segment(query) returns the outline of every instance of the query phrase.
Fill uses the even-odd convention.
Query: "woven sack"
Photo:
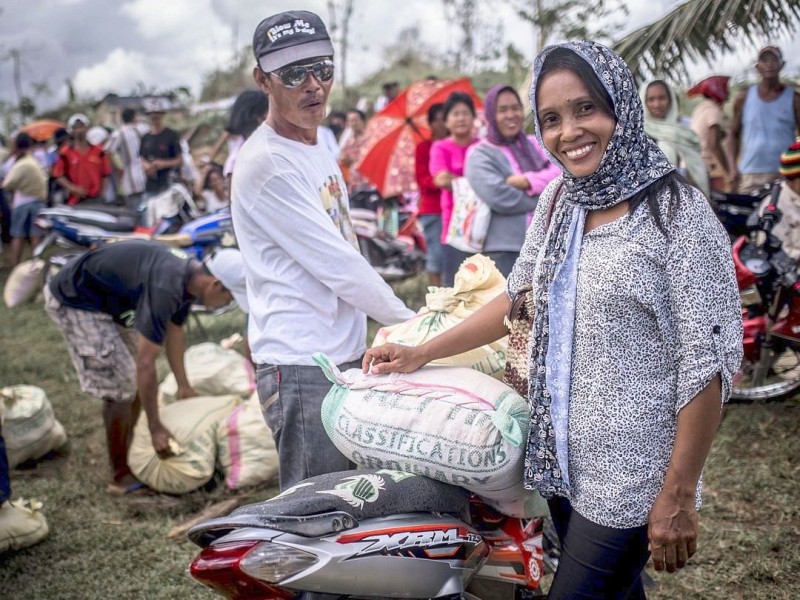
[[[481,254],[475,254],[464,260],[456,275],[453,287],[431,287],[426,297],[426,306],[415,316],[405,322],[379,329],[373,342],[373,347],[389,343],[394,343],[411,346],[419,346],[470,317],[476,311],[505,291],[506,281],[491,259]],[[434,360],[431,365],[448,365],[471,368],[499,379],[503,377],[506,361],[506,337],[494,342],[457,355]]]
[[[530,516],[531,505],[536,496],[523,490],[523,460],[529,425],[528,409],[522,397],[498,380],[472,369],[456,367],[429,366],[409,374],[364,375],[359,368],[341,372],[324,355],[316,354],[314,358],[334,385],[322,403],[322,419],[326,432],[339,450],[357,465],[373,469],[390,469],[421,475],[463,487],[479,495],[502,513],[519,517]]]
[[[10,469],[28,460],[36,460],[64,445],[68,439],[66,433],[60,422],[56,419],[52,405],[43,390],[35,386],[25,385],[8,386],[0,391],[0,402],[3,406],[3,434]]]
[[[13,308],[26,302],[33,301],[37,294],[41,289],[44,283],[44,275],[45,261],[41,259],[30,259],[20,263],[12,270],[7,279],[3,290],[4,300],[8,308]]]
[[[0,504],[0,553],[10,550],[19,550],[33,545],[47,537],[49,530],[47,522],[41,511],[42,503],[35,500],[20,499]]]
[[[217,430],[218,462],[225,476],[225,484],[230,489],[238,489],[272,481],[278,474],[278,455],[273,436],[263,417],[257,394],[254,393],[251,398],[237,406],[222,422]]]
[[[154,450],[146,416],[143,412],[134,429],[133,437],[128,454],[128,465],[137,479],[157,491],[174,494],[186,493],[197,489],[209,481],[214,473],[217,451],[217,428],[240,402],[240,398],[235,395],[217,397],[201,397],[177,401],[160,409],[160,419],[167,430],[172,434],[175,445],[173,449],[174,455],[163,459],[158,456]]]
[[[255,389],[255,375],[251,362],[234,350],[225,348],[216,343],[208,342],[189,347],[184,356],[187,379],[199,396],[218,396],[232,394],[248,397]],[[159,386],[159,404],[167,404],[175,401],[178,387],[174,374],[169,373]]]

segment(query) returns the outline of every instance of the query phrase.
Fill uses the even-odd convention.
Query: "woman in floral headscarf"
[[[701,155],[709,175],[711,191],[729,192],[729,165],[723,142],[725,135],[723,128],[724,115],[722,108],[729,96],[729,76],[713,76],[703,80],[686,92],[688,97],[703,96],[704,100],[697,105],[692,113],[691,126],[699,138]]]
[[[535,61],[531,103],[542,148],[564,174],[544,191],[519,258],[508,281],[508,290],[458,326],[417,348],[389,345],[367,350],[363,369],[377,373],[411,371],[435,358],[456,354],[498,338],[508,332],[503,319],[515,296],[532,285],[534,316],[531,334],[528,396],[531,420],[525,463],[525,485],[547,497],[563,550],[548,598],[645,598],[640,575],[650,555],[657,570],[679,570],[695,552],[702,469],[741,357],[741,314],[728,238],[702,194],[683,180],[643,128],[644,113],[630,70],[616,53],[594,42],[574,42],[545,48]]]
[[[482,253],[493,259],[497,267],[505,277],[509,275],[523,243],[529,215],[534,211],[539,196],[549,183],[560,174],[560,169],[547,160],[535,139],[524,132],[524,109],[520,98],[513,86],[498,84],[489,90],[484,101],[484,113],[487,124],[487,133],[479,143],[471,147],[467,154],[464,173],[475,192],[491,209],[491,219],[483,247]]]

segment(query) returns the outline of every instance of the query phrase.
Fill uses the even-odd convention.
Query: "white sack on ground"
[[[6,304],[9,308],[13,308],[23,303],[33,300],[41,289],[44,283],[44,273],[45,261],[41,259],[30,259],[20,263],[12,270],[7,279],[3,290],[4,300]]]
[[[218,460],[225,477],[226,486],[230,489],[238,489],[272,481],[278,474],[278,457],[272,433],[263,418],[257,394],[255,392],[249,399],[234,409],[223,421],[218,429]]]
[[[197,489],[209,481],[213,476],[217,451],[216,441],[220,425],[240,402],[240,398],[235,395],[216,397],[201,397],[178,401],[160,409],[160,417],[163,424],[172,435],[177,445],[173,450],[176,455],[163,459],[159,458],[153,447],[146,415],[142,413],[134,429],[133,439],[128,454],[128,463],[131,470],[138,479],[153,489],[162,492],[176,494],[186,493]]]
[[[537,504],[538,494],[525,492],[523,488],[523,461],[529,426],[528,409],[525,400],[512,389],[496,379],[474,370],[460,367],[430,366],[409,374],[364,375],[359,368],[341,372],[324,355],[316,354],[315,359],[334,385],[322,404],[322,420],[327,433],[339,450],[356,464],[369,468],[398,470],[426,476],[463,487],[479,495],[503,513],[518,517],[542,514]]]
[[[47,521],[41,511],[42,503],[36,500],[19,499],[14,501],[10,501],[0,504],[0,553],[10,550],[17,550],[34,545],[45,538],[49,532]]]
[[[453,287],[430,287],[426,299],[426,306],[421,309],[418,315],[403,323],[382,328],[377,332],[372,347],[390,343],[412,346],[418,346],[460,323],[506,290],[506,281],[491,259],[477,253],[465,260],[457,272]],[[503,338],[493,343],[455,356],[436,360],[430,364],[468,367],[502,380],[505,368],[507,340]]]
[[[245,397],[249,396],[255,389],[255,374],[251,363],[240,354],[233,350],[224,348],[217,344],[209,342],[196,345],[188,348],[184,356],[184,362],[189,382],[199,396],[216,396],[230,394],[235,394]],[[174,374],[170,373],[159,386],[159,404],[175,402],[178,387]]]
[[[62,425],[55,417],[52,406],[43,389],[25,384],[3,388],[0,392],[0,401],[3,405],[3,432],[10,469],[28,460],[41,458],[48,453],[63,446],[67,440],[67,435]]]

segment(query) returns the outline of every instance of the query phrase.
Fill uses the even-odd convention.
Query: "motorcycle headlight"
[[[307,552],[288,546],[272,543],[262,543],[251,550],[241,561],[239,566],[242,571],[253,578],[271,583],[279,583],[304,571],[318,561],[316,556]]]

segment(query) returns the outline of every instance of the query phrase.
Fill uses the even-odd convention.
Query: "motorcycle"
[[[396,198],[383,198],[376,192],[362,192],[352,195],[350,214],[357,236],[361,253],[379,274],[387,281],[398,281],[417,275],[423,271],[425,259],[425,240],[415,212],[410,206],[408,199]]]
[[[800,283],[797,276],[797,262],[783,251],[781,241],[771,231],[782,215],[777,206],[779,187],[775,186],[770,201],[759,216],[758,212],[752,213],[748,221],[749,233],[740,237],[734,242],[732,251],[742,307],[744,363],[734,379],[731,402],[752,402],[758,400],[778,401],[792,397],[800,388]]]
[[[752,194],[740,194],[712,191],[709,199],[715,213],[733,242],[740,237],[748,235],[752,227],[748,225],[748,220],[756,212],[763,201],[769,194],[772,188],[772,184],[767,184]]]
[[[461,599],[479,600],[475,594],[489,591],[491,597],[524,599],[542,596],[539,585],[543,572],[543,518],[523,520],[501,515],[462,488],[424,477],[391,470],[358,470],[317,476],[306,480],[267,501],[240,507],[228,516],[207,520],[188,531],[189,539],[202,548],[188,569],[194,578],[229,599],[274,600],[295,598],[378,599],[382,598]]]
[[[214,247],[235,245],[232,222],[229,209],[205,216],[201,216],[189,192],[183,185],[176,183],[163,193],[147,200],[137,212],[114,206],[93,207],[88,209],[78,207],[62,206],[44,209],[39,213],[36,224],[48,232],[34,251],[34,258],[41,258],[49,248],[56,245],[74,250],[87,249],[106,242],[128,239],[151,239],[182,248],[200,260]]]

